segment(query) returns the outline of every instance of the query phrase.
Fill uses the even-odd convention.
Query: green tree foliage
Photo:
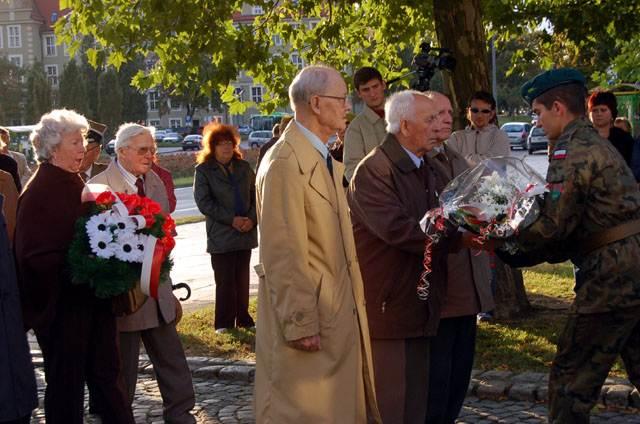
[[[0,92],[3,95],[0,95],[0,124],[8,125],[21,124],[24,104],[23,96],[24,86],[22,81],[22,77],[24,73],[21,68],[13,64],[5,58],[0,57]]]
[[[117,68],[136,57],[154,55],[158,60],[151,69],[138,71],[133,80],[137,88],[146,89],[162,86],[173,95],[188,95],[194,86],[205,96],[217,89],[232,114],[242,112],[249,104],[240,104],[230,84],[242,71],[268,89],[259,108],[267,112],[287,102],[286,89],[297,69],[291,60],[291,54],[300,54],[307,63],[324,62],[341,69],[349,81],[354,70],[365,64],[379,68],[387,80],[408,72],[407,62],[401,59],[401,52],[416,53],[419,41],[425,39],[454,50],[460,68],[450,77],[445,75],[444,85],[453,96],[454,106],[461,107],[472,90],[489,88],[486,41],[492,35],[498,36],[498,50],[526,35],[536,33],[528,42],[528,48],[519,48],[511,56],[515,67],[524,75],[523,62],[535,62],[537,68],[547,69],[553,66],[577,66],[588,74],[620,72],[634,69],[640,60],[632,55],[633,46],[626,48],[619,40],[632,40],[640,28],[640,2],[632,0],[451,0],[362,0],[357,2],[342,0],[201,0],[195,3],[149,0],[133,2],[129,0],[64,0],[60,6],[70,6],[73,11],[68,18],[59,20],[55,30],[61,41],[71,45],[72,50],[81,47],[75,34],[93,34],[97,43],[86,50],[87,60],[95,66],[103,62]],[[246,11],[254,5],[263,7],[264,13],[251,19],[234,22],[232,18],[244,6]]]
[[[53,107],[52,90],[44,71],[42,62],[36,62],[27,70],[26,93],[25,119],[27,123],[32,124],[37,123],[42,115],[50,111]]]
[[[114,69],[109,68],[98,77],[98,99],[97,103],[98,111],[97,117],[99,122],[103,123],[108,126],[107,133],[114,135],[118,127],[122,122],[122,90],[119,83],[118,76]]]
[[[87,86],[86,79],[81,67],[72,58],[65,66],[59,84],[59,101],[60,107],[64,107],[68,109],[72,109],[81,114],[90,117],[89,102],[87,91]]]

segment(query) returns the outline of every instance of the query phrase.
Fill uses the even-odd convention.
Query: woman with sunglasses
[[[463,130],[454,132],[447,141],[447,145],[455,150],[463,156],[472,166],[487,158],[498,156],[508,156],[510,153],[510,146],[507,134],[498,128],[497,124],[496,109],[496,101],[490,93],[482,91],[478,91],[471,97],[467,115],[470,125]]]

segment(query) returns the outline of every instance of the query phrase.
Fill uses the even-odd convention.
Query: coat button
[[[294,321],[297,323],[299,323],[303,321],[304,315],[302,312],[296,312],[294,316]]]

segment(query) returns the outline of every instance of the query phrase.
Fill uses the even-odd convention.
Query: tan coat
[[[261,264],[255,268],[260,278],[256,346],[255,410],[257,423],[321,423],[352,424],[380,421],[375,399],[371,352],[363,286],[356,255],[351,223],[342,182],[344,167],[338,162],[333,162],[333,181],[322,156],[305,137],[296,125],[289,125],[280,140],[267,152],[257,175],[257,200]],[[320,333],[322,350],[312,353],[290,348],[286,342]]]
[[[8,153],[16,162],[18,166],[18,173],[23,187],[25,186],[31,176],[33,172],[28,165],[25,155],[21,153],[13,151],[8,151]]]
[[[488,158],[499,156],[510,156],[510,144],[507,134],[496,126],[491,124],[480,130],[475,129],[470,127],[459,131],[454,132],[446,142],[447,146],[453,149],[466,159],[473,167],[481,161]]]
[[[16,222],[16,213],[18,197],[18,192],[13,179],[12,175],[7,172],[0,170],[0,193],[4,198],[3,206],[0,212],[4,214],[6,222],[8,236],[10,241],[12,243],[14,234]]]
[[[124,317],[118,318],[118,330],[123,332],[139,331],[159,326],[159,311],[166,323],[174,322],[176,315],[176,304],[177,300],[172,293],[171,281],[164,281],[160,284],[158,293],[159,299],[157,300],[149,297],[141,308],[133,314]],[[135,190],[130,187],[119,170],[114,159],[105,171],[92,178],[88,183],[105,184],[115,191],[130,194],[136,194]],[[169,210],[168,200],[165,187],[157,174],[150,170],[145,176],[145,192],[146,196],[156,201],[165,212]]]
[[[348,181],[351,179],[357,166],[364,157],[376,147],[381,144],[386,134],[386,121],[377,114],[372,109],[365,105],[363,111],[350,123],[345,134],[343,160],[345,167],[345,175]]]

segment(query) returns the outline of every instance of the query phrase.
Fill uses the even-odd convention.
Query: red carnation
[[[112,192],[108,191],[104,191],[98,195],[95,201],[97,205],[102,206],[110,207],[114,202],[115,204],[115,197]]]

